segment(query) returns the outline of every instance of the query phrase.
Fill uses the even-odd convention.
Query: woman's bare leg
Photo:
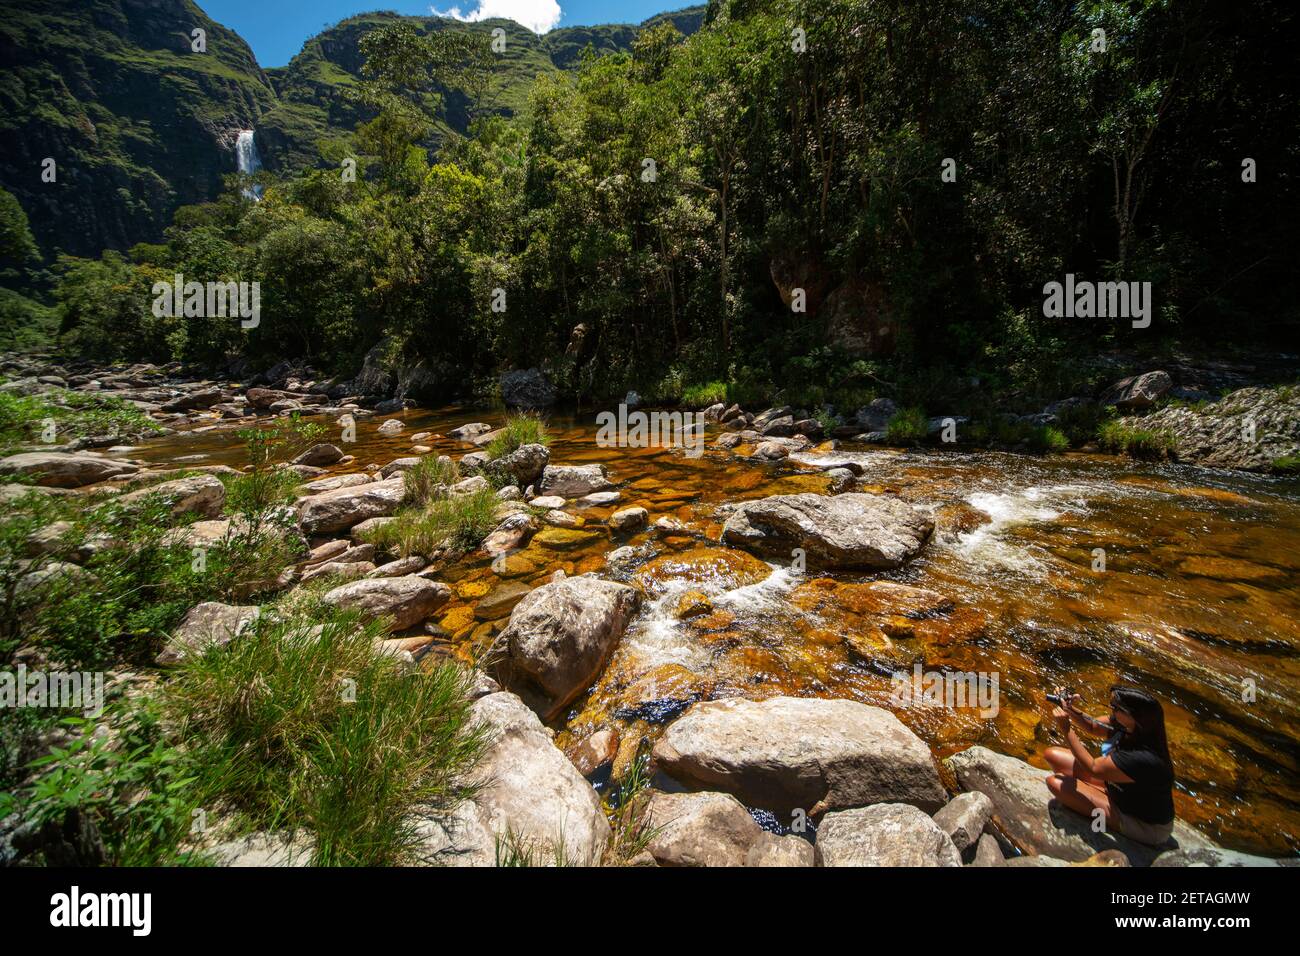
[[[1081,782],[1103,790],[1105,785],[1104,781],[1094,775],[1080,769],[1076,771],[1076,761],[1071,751],[1063,747],[1054,746],[1046,749],[1044,756],[1050,767],[1057,774],[1069,777],[1073,777]]]
[[[1045,779],[1049,790],[1061,805],[1091,819],[1095,810],[1100,809],[1105,815],[1106,825],[1109,830],[1112,824],[1112,809],[1104,787],[1097,787],[1072,777],[1054,773]]]

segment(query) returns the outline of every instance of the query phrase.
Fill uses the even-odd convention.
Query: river
[[[1038,754],[1055,739],[1042,695],[1056,684],[1072,685],[1095,714],[1104,713],[1108,685],[1122,681],[1146,687],[1163,701],[1178,780],[1178,815],[1230,848],[1277,857],[1300,851],[1300,723],[1296,701],[1300,692],[1300,482],[1168,465],[1147,465],[1083,454],[1042,457],[987,452],[881,449],[849,445],[769,465],[711,448],[695,460],[672,448],[598,448],[594,413],[550,416],[552,463],[603,462],[622,493],[617,505],[580,511],[585,527],[539,536],[494,570],[487,559],[463,561],[443,575],[457,596],[438,616],[448,636],[441,650],[473,661],[507,619],[483,620],[475,606],[506,579],[537,585],[556,570],[610,574],[605,555],[627,544],[656,559],[621,576],[643,585],[649,597],[600,678],[555,726],[561,747],[606,724],[628,737],[653,736],[691,700],[736,695],[759,698],[782,694],[849,698],[892,708],[942,757],[976,743],[1044,765]],[[805,573],[772,564],[755,572],[755,561],[717,545],[725,504],[777,493],[827,490],[828,480],[817,468],[828,458],[855,460],[862,467],[861,490],[895,495],[935,512],[936,536],[919,560],[887,575]],[[421,443],[458,457],[473,448],[440,435],[470,420],[500,424],[501,415],[449,408],[396,414],[408,427],[398,436],[377,435],[378,417],[360,421],[353,463],[330,469],[340,473],[410,455],[412,433],[435,432]],[[891,699],[891,675],[919,664],[926,670],[997,675],[999,694],[996,716],[971,708],[899,707]],[[132,449],[131,456],[157,463],[242,465],[244,449],[230,427],[173,434]],[[948,613],[907,618],[879,606],[861,586],[879,577],[929,589],[952,600]],[[613,511],[633,504],[678,521],[682,530],[614,539],[601,522]],[[677,604],[688,590],[707,595],[706,613],[680,619]]]

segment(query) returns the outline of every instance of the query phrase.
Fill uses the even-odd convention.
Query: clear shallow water
[[[851,698],[892,708],[942,756],[976,743],[1032,760],[1053,740],[1042,694],[1058,683],[1074,685],[1097,714],[1105,707],[1106,687],[1119,680],[1147,687],[1164,701],[1179,788],[1178,814],[1232,848],[1278,855],[1300,851],[1300,627],[1300,483],[1172,466],[1145,466],[1098,456],[1031,457],[1000,454],[843,448],[775,465],[751,463],[714,450],[695,460],[670,449],[597,448],[593,415],[553,417],[553,462],[604,462],[623,495],[615,506],[582,510],[590,535],[560,547],[534,543],[512,556],[499,575],[483,560],[463,561],[443,574],[458,594],[439,619],[452,638],[448,651],[473,660],[505,622],[476,619],[476,603],[506,578],[537,584],[556,570],[609,573],[604,555],[624,543],[671,557],[636,577],[650,596],[601,677],[557,727],[562,747],[603,725],[617,726],[625,737],[653,736],[692,699],[790,694]],[[864,466],[863,490],[899,496],[935,513],[936,537],[921,559],[891,574],[803,575],[717,548],[724,504],[771,494],[826,490],[828,480],[811,466],[848,458]],[[922,669],[997,673],[1001,695],[998,715],[892,704],[890,674]],[[473,449],[439,436],[466,421],[500,422],[498,414],[445,409],[398,414],[408,425],[401,436],[378,436],[379,417],[360,421],[354,463],[331,469],[342,473],[410,454],[411,434],[433,431],[421,444],[458,455]],[[171,435],[130,452],[153,462],[241,465],[244,453],[232,429]],[[952,599],[954,610],[920,620],[902,618],[866,587],[880,578],[923,587]],[[611,511],[636,504],[680,521],[685,533],[613,539],[601,524]],[[683,621],[675,615],[679,599],[693,589],[709,596],[712,611]],[[1105,549],[1106,570],[1094,570],[1096,548]]]

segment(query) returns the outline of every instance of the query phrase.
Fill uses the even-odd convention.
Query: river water
[[[1077,454],[1043,458],[999,453],[843,447],[764,465],[712,449],[694,460],[675,448],[598,448],[594,414],[551,416],[553,463],[603,462],[622,494],[615,506],[572,511],[586,521],[578,530],[546,529],[494,571],[487,559],[464,560],[443,573],[457,595],[438,617],[449,638],[441,649],[470,661],[482,654],[508,618],[475,613],[482,598],[514,582],[538,584],[557,569],[613,575],[604,555],[627,544],[655,557],[629,577],[648,593],[643,608],[595,685],[557,724],[557,743],[566,747],[601,726],[616,726],[627,740],[654,735],[692,700],[737,695],[759,698],[783,694],[849,698],[891,708],[942,757],[976,743],[1044,765],[1038,754],[1055,739],[1042,695],[1058,683],[1074,686],[1094,714],[1105,712],[1108,685],[1120,681],[1146,687],[1163,701],[1178,781],[1177,813],[1230,848],[1275,855],[1300,851],[1300,637],[1300,482]],[[936,514],[936,536],[920,559],[890,574],[816,574],[762,562],[717,544],[727,503],[779,493],[827,490],[828,480],[815,466],[829,458],[854,460],[863,467],[862,490],[899,496]],[[377,435],[378,417],[359,422],[354,463],[330,469],[341,473],[411,454],[411,434],[436,432],[420,443],[457,457],[473,448],[440,436],[468,420],[500,424],[499,414],[447,409],[398,413],[408,428],[396,437]],[[998,679],[997,711],[900,705],[891,695],[893,673],[912,673],[918,663],[925,672],[974,672]],[[171,464],[242,464],[242,446],[230,427],[173,434],[131,451],[136,458]],[[906,618],[865,585],[881,579],[927,588],[952,600],[951,611]],[[680,534],[649,530],[630,538],[612,537],[602,522],[614,510],[634,505],[680,522]],[[689,590],[707,595],[706,613],[679,619],[678,604]]]

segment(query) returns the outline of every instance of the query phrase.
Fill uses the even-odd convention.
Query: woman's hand
[[[1069,712],[1059,706],[1055,706],[1052,713],[1052,717],[1055,721],[1059,732],[1063,734],[1069,731],[1071,724],[1071,717]]]

